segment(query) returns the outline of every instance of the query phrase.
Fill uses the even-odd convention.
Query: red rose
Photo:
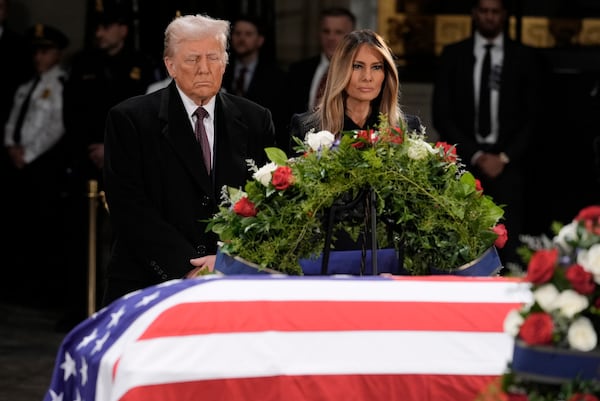
[[[475,179],[475,187],[476,191],[481,192],[483,192],[483,188],[479,179]]]
[[[519,337],[526,343],[530,345],[552,345],[552,336],[554,329],[554,324],[552,318],[549,314],[541,312],[535,312],[526,317],[519,330]]]
[[[552,249],[550,250],[544,249],[534,253],[529,262],[527,269],[527,273],[525,280],[535,284],[542,284],[550,281],[554,273],[555,267],[558,257],[558,249]]]
[[[247,197],[244,197],[237,201],[233,207],[233,211],[237,214],[244,217],[251,217],[256,216],[257,212],[254,203],[250,201]]]
[[[574,220],[578,221],[587,220],[593,220],[598,221],[600,218],[600,206],[589,206],[582,209],[575,218]]]
[[[454,145],[451,145],[445,142],[441,142],[437,141],[435,145],[435,148],[442,148],[444,152],[444,160],[448,162],[452,163],[456,162],[457,158],[456,150]]]
[[[360,130],[356,131],[356,137],[359,141],[351,145],[356,148],[361,148],[365,146],[365,143],[370,144],[377,140],[372,140],[372,134],[373,136],[375,130],[372,129],[368,130]]]
[[[495,241],[494,244],[495,247],[500,249],[504,247],[506,243],[508,238],[508,234],[506,228],[504,224],[498,224],[492,229],[498,236]]]
[[[600,235],[600,206],[588,206],[580,211],[574,220],[582,222],[587,230],[595,235]]]
[[[600,401],[597,397],[591,394],[575,393],[566,401]]]
[[[402,129],[399,127],[389,127],[387,130],[384,140],[388,142],[397,144],[401,144],[403,141],[403,136]]]
[[[583,267],[578,264],[575,264],[566,269],[566,277],[571,284],[574,290],[583,295],[588,295],[593,293],[595,289],[595,283],[592,274],[584,270]]]
[[[293,183],[294,176],[293,178],[291,167],[287,166],[279,166],[272,174],[272,183],[277,190],[284,190],[291,186]]]

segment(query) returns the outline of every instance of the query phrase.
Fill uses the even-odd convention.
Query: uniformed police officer
[[[37,24],[26,30],[26,37],[30,46],[35,76],[18,87],[4,132],[4,145],[9,156],[10,169],[2,196],[8,201],[7,212],[3,224],[9,230],[7,252],[9,260],[3,281],[10,283],[10,291],[20,291],[19,283],[23,282],[22,277],[27,276],[28,292],[46,298],[53,290],[52,282],[61,278],[55,269],[62,263],[61,245],[58,241],[59,213],[61,202],[60,180],[63,167],[64,136],[65,132],[62,115],[63,109],[63,83],[65,72],[61,64],[63,53],[70,40],[58,29],[44,24]],[[44,256],[44,264],[33,263],[26,257],[33,251]],[[14,280],[9,279],[12,274],[16,275]],[[5,263],[7,255],[3,255]]]

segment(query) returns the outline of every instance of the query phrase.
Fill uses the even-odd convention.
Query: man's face
[[[128,33],[128,27],[125,25],[116,23],[106,24],[107,25],[101,24],[97,26],[96,35],[95,34],[97,46],[109,54],[113,54],[119,51],[123,46]]]
[[[167,56],[163,59],[170,76],[175,80],[179,88],[198,105],[206,104],[210,99],[217,94],[220,89],[225,68],[225,51],[220,44],[217,39],[211,37],[202,39],[184,41],[175,46],[172,56]]]
[[[55,47],[39,47],[34,49],[33,56],[33,60],[35,69],[38,74],[44,73],[57,64],[58,64],[61,58],[61,51]]]
[[[506,12],[502,7],[501,0],[480,0],[478,5],[473,10],[473,17],[475,25],[479,32],[486,38],[492,39],[502,32],[506,16]]]
[[[258,31],[255,25],[246,21],[239,21],[235,23],[232,31],[231,40],[231,46],[235,54],[239,57],[244,57],[254,53],[257,53],[261,47],[264,41],[264,37],[258,33]]]
[[[352,31],[353,27],[351,19],[346,16],[327,16],[322,19],[319,34],[321,49],[326,55],[328,59],[331,59],[335,49],[344,36]]]

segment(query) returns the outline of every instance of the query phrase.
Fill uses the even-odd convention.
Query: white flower
[[[594,349],[597,344],[597,335],[591,322],[588,318],[581,316],[574,321],[570,326],[567,333],[567,339],[570,347],[577,350],[586,352]]]
[[[517,309],[512,309],[507,315],[504,321],[503,326],[504,331],[515,338],[518,334],[519,330],[524,320],[522,316]]]
[[[533,292],[534,299],[540,306],[544,311],[549,312],[557,308],[555,304],[559,295],[558,290],[553,284],[549,283],[541,286],[535,290]]]
[[[277,164],[270,162],[259,169],[253,174],[253,178],[258,181],[264,186],[267,187],[271,181],[272,177],[272,173],[278,168]]]
[[[556,244],[567,253],[571,253],[573,250],[572,246],[567,243],[577,240],[577,223],[578,222],[574,221],[562,227],[557,235],[553,238],[553,242]]]
[[[335,139],[335,137],[330,131],[324,130],[316,133],[312,132],[307,132],[305,141],[310,147],[314,151],[318,151],[324,148],[330,149]]]
[[[556,301],[554,305],[556,309],[558,309],[560,313],[568,318],[572,318],[578,313],[584,310],[589,306],[589,302],[587,297],[582,295],[571,289],[563,290],[556,299]]]
[[[425,158],[429,155],[435,153],[436,151],[428,142],[421,140],[412,138],[408,138],[407,144],[409,144],[407,152],[408,157],[414,160],[421,160]]]
[[[600,244],[594,244],[587,250],[584,249],[580,250],[577,256],[577,263],[582,266],[584,270],[594,275],[594,279],[596,283],[600,283]]]

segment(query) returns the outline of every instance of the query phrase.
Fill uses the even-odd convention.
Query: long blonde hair
[[[382,37],[372,30],[364,29],[354,31],[346,35],[335,50],[330,62],[327,81],[322,99],[316,112],[322,130],[327,130],[333,133],[338,133],[343,129],[344,113],[344,103],[346,95],[345,89],[351,79],[353,63],[360,46],[369,46],[377,51],[383,56],[385,73],[385,77],[380,94],[373,102],[379,102],[379,109],[371,112],[387,114],[389,122],[393,125],[399,123],[404,118],[399,105],[399,78],[392,51],[386,44]]]

